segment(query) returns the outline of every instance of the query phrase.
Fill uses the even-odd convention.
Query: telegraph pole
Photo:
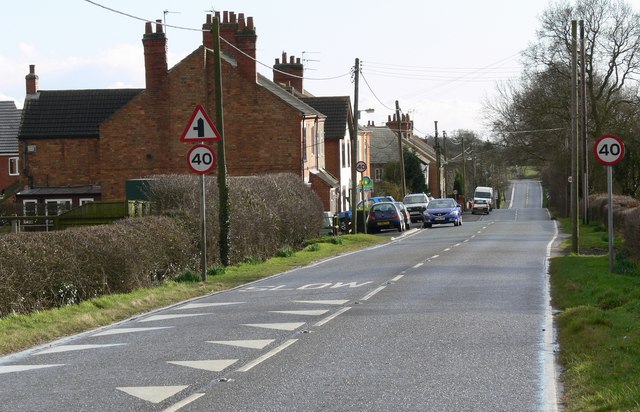
[[[219,241],[219,247],[221,263],[227,267],[230,263],[230,210],[229,191],[227,179],[227,174],[225,150],[222,87],[221,60],[219,30],[219,20],[214,16],[212,23],[212,30],[214,51],[216,109],[216,126],[221,137],[218,142],[217,154],[218,162],[219,211],[219,224],[220,228]]]
[[[444,163],[442,167],[443,167],[444,182],[444,195],[446,198],[447,194],[447,190],[446,192],[447,184],[447,175],[446,171],[447,159],[447,138],[446,131],[443,130],[442,134],[443,136],[443,149],[442,147],[443,153]]]
[[[579,158],[578,154],[579,142],[578,90],[577,67],[577,20],[572,20],[571,30],[572,36],[572,40],[571,47],[572,51],[571,72],[571,136],[570,140],[571,162],[571,180],[570,187],[571,197],[570,201],[572,228],[572,252],[578,255],[579,251],[578,239],[579,241],[579,215],[578,211],[579,203],[578,194],[579,170]]]
[[[580,74],[581,88],[581,110],[582,108],[581,119],[582,145],[582,160],[583,180],[582,184],[583,204],[583,223],[588,225],[589,221],[588,207],[589,209],[589,199],[588,178],[589,174],[588,167],[588,156],[587,125],[586,81],[585,64],[585,55],[584,20],[580,20],[580,53],[581,59],[580,64],[581,70]]]
[[[350,206],[352,213],[351,226],[352,224],[352,233],[357,233],[357,173],[356,169],[358,146],[357,138],[358,134],[358,104],[359,82],[360,63],[358,58],[355,59],[354,74],[355,85],[354,92],[353,122],[351,140],[351,199]]]
[[[438,137],[438,132],[437,125],[438,121],[434,121],[435,127],[435,140],[436,162],[436,168],[437,174],[436,172],[437,182],[438,192],[436,193],[438,198],[442,197],[441,194],[441,186],[440,188],[441,180],[440,169],[441,165],[440,158],[440,147]]]
[[[402,131],[402,124],[400,118],[400,112],[399,103],[396,99],[396,105],[397,133],[398,139],[399,157],[401,176],[401,182],[403,193],[403,199],[407,193],[405,172],[404,159],[403,154]]]

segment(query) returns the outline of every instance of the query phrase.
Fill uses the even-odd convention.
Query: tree
[[[407,193],[416,193],[427,192],[428,189],[422,167],[422,163],[414,152],[409,150],[405,147],[403,150],[403,154],[405,170],[405,180],[407,187]]]
[[[583,20],[585,33],[585,78],[588,121],[587,127],[588,147],[592,147],[595,139],[605,133],[612,133],[622,128],[622,137],[632,130],[632,119],[638,119],[638,83],[634,78],[640,71],[640,17],[622,0],[577,0],[574,5],[565,0],[552,4],[542,15],[536,41],[523,54],[526,69],[519,83],[499,85],[497,100],[485,103],[487,115],[511,159],[521,164],[533,164],[541,167],[543,179],[550,190],[556,207],[561,210],[566,194],[569,161],[568,138],[570,133],[571,47],[571,20]],[[590,162],[590,188],[600,191],[604,190],[603,170]],[[621,173],[615,177],[620,184],[622,176],[630,177]]]

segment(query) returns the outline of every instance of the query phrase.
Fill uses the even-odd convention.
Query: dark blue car
[[[358,202],[357,210],[369,210],[373,204],[384,202],[395,202],[394,198],[391,196],[379,196],[377,197],[372,197],[363,201]],[[340,224],[340,231],[346,232],[350,224],[352,217],[352,210],[346,210],[348,211],[339,212],[338,217]]]
[[[461,206],[452,198],[432,199],[423,213],[423,228],[429,228],[436,224],[453,224],[454,226],[458,226],[462,225],[462,213]]]

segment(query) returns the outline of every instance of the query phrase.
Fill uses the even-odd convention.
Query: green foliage
[[[218,264],[208,268],[207,273],[208,276],[212,276],[221,275],[225,273],[226,271],[226,266],[222,264]]]
[[[305,248],[305,250],[315,252],[315,251],[319,251],[321,248],[321,247],[319,243],[313,243],[309,245]]]
[[[457,191],[458,196],[459,195],[465,195],[464,187],[464,180],[462,175],[459,170],[456,170],[455,173],[454,183],[453,187],[455,191]]]
[[[198,282],[202,280],[200,275],[192,271],[188,270],[173,278],[175,279],[172,279],[176,282]]]
[[[294,253],[294,249],[290,246],[283,246],[276,252],[276,256],[279,257],[289,257],[293,255]]]
[[[409,150],[405,147],[403,150],[403,155],[405,171],[405,178],[407,189],[407,193],[420,193],[428,191],[424,174],[422,168],[422,163],[417,156],[414,151]],[[401,201],[402,197],[399,198]]]
[[[565,411],[628,410],[638,410],[640,395],[640,315],[640,273],[637,266],[623,253],[617,253],[614,273],[609,273],[609,260],[606,243],[600,240],[602,226],[598,223],[580,226],[581,242],[584,237],[591,251],[601,251],[595,255],[571,255],[553,258],[550,266],[552,297],[552,305],[561,311],[556,317],[560,347],[560,360],[563,370]]]

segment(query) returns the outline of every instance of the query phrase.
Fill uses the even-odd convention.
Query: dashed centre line
[[[337,311],[331,315],[321,320],[314,324],[314,326],[318,327],[323,325],[334,319],[338,316],[347,311],[351,308],[349,307],[344,307]]]
[[[289,339],[284,343],[263,355],[248,363],[244,366],[238,369],[237,368],[237,372],[246,372],[268,359],[272,357],[288,347],[295,343],[299,339]]]

